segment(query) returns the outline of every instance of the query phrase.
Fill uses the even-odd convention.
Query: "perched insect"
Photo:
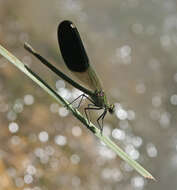
[[[112,114],[114,111],[114,105],[109,103],[106,96],[99,79],[95,71],[92,66],[91,66],[83,44],[78,31],[74,24],[70,21],[67,20],[60,23],[58,27],[58,41],[61,53],[65,63],[68,68],[85,86],[83,86],[76,82],[52,65],[39,54],[26,44],[25,43],[25,48],[34,55],[45,65],[51,70],[63,79],[69,83],[76,88],[82,91],[84,93],[74,100],[81,98],[80,104],[84,96],[91,102],[88,107],[84,108],[87,119],[89,120],[87,112],[89,110],[103,110],[103,113],[98,117],[97,122],[102,134],[103,128],[103,121],[106,114],[108,112]],[[101,119],[101,124],[100,122]]]

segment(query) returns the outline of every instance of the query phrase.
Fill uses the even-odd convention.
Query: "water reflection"
[[[75,120],[65,107],[63,107],[50,98],[38,87],[17,70],[4,59],[0,57],[0,115],[1,133],[0,138],[1,142],[0,149],[0,174],[4,178],[0,185],[0,189],[5,189],[7,184],[8,189],[20,188],[24,190],[61,189],[85,189],[159,189],[176,188],[176,166],[177,160],[176,151],[177,141],[176,118],[177,90],[176,86],[177,78],[176,61],[177,36],[176,32],[177,28],[176,1],[161,1],[157,0],[147,1],[132,0],[122,1],[91,1],[55,0],[51,2],[37,1],[25,1],[19,0],[18,2],[0,1],[0,42],[26,64],[31,67],[53,86],[59,94],[70,102],[83,93],[76,89],[72,89],[67,83],[47,71],[37,61],[23,50],[23,41],[29,41],[46,57],[55,65],[65,71],[56,43],[56,29],[59,22],[64,19],[70,19],[74,21],[79,29],[91,62],[96,68],[111,101],[116,103],[116,111],[114,116],[106,116],[104,125],[104,134],[110,137],[134,159],[140,162],[160,179],[155,185],[135,173],[130,166],[123,162],[103,144],[99,143],[81,124]],[[96,122],[97,112],[92,114],[92,120]],[[82,113],[83,107],[88,103],[84,100],[80,109]]]

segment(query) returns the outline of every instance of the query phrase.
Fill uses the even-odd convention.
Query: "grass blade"
[[[81,115],[79,111],[76,109],[71,106],[73,105],[71,105],[59,95],[44,81],[34,72],[13,55],[0,45],[0,54],[6,58],[8,60],[20,70],[24,73],[30,78],[58,102],[62,104],[68,108],[76,118],[80,120],[83,124],[103,142],[111,149],[122,159],[125,161],[132,167],[140,174],[144,177],[146,178],[155,180],[155,178],[146,170],[138,163],[135,161],[119,147],[112,141],[107,137],[103,135],[101,135],[100,130],[90,122],[88,123],[87,119]]]

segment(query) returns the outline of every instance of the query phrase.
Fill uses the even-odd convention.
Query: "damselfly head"
[[[108,109],[109,113],[112,114],[114,113],[115,109],[115,105],[113,104],[111,104]]]

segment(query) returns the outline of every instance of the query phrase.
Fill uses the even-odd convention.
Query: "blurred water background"
[[[89,57],[101,78],[110,100],[120,107],[113,116],[107,115],[105,119],[104,134],[111,138],[129,154],[153,174],[157,182],[147,180],[140,176],[124,162],[102,144],[79,122],[63,107],[57,103],[22,73],[0,56],[0,189],[5,190],[67,190],[71,189],[100,190],[159,190],[175,190],[177,186],[177,110],[177,2],[173,0],[112,0],[108,1],[102,0],[95,1],[67,0],[54,0],[50,1],[38,0],[23,1],[0,0],[0,43],[11,52],[34,70],[64,97],[70,102],[79,92],[49,71],[27,52],[23,49],[23,43],[27,41],[54,64],[68,74],[59,51],[56,33],[58,24],[63,20],[68,19],[75,23],[81,35]],[[92,115],[92,121],[96,120],[98,115],[96,111]],[[86,103],[79,109],[82,113]]]

